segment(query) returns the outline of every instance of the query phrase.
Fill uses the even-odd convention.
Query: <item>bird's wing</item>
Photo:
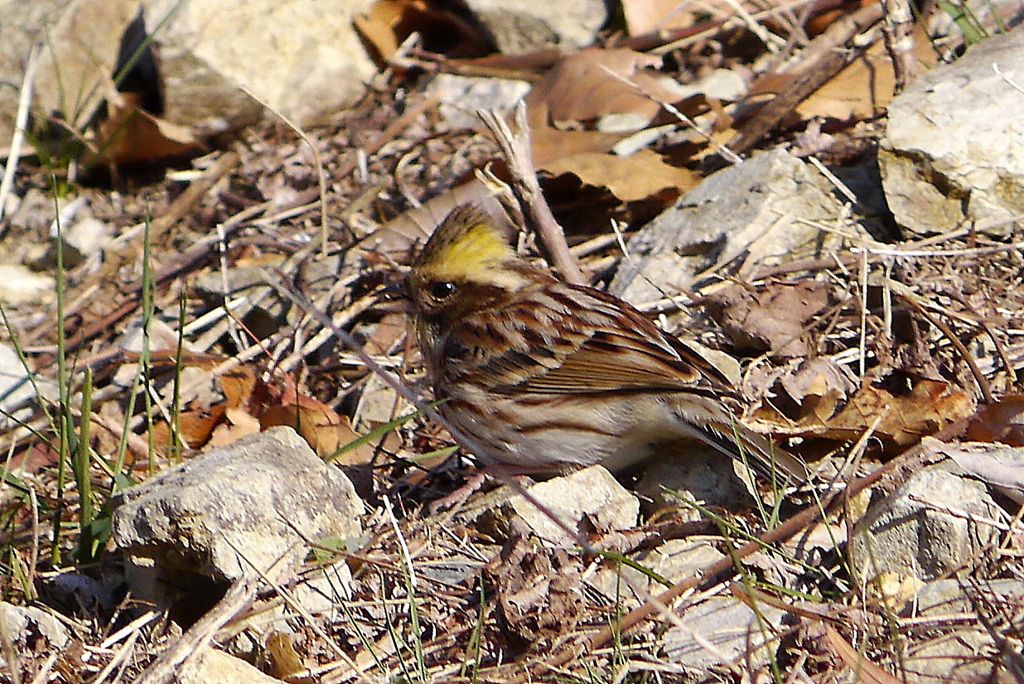
[[[586,298],[566,321],[558,338],[540,345],[535,339],[530,344],[490,359],[478,372],[489,376],[494,391],[548,394],[573,394],[615,391],[678,390],[718,395],[729,394],[724,376],[710,364],[661,330],[638,312],[603,292],[579,287],[574,294]]]
[[[577,348],[560,359],[558,365],[547,366],[534,362],[534,371],[509,390],[549,394],[562,394],[636,390],[688,390],[711,389],[710,384],[697,367],[674,355],[664,347],[645,338],[626,331],[599,330],[589,337],[582,340]]]

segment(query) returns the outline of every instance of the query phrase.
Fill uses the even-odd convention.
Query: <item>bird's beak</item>
[[[378,293],[379,305],[375,308],[380,311],[412,314],[413,306],[407,275],[402,274],[390,279]]]

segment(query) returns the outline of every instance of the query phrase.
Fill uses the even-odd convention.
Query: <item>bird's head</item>
[[[504,233],[493,218],[473,205],[463,205],[452,211],[430,237],[414,260],[407,282],[408,291],[418,317],[444,325],[450,325],[467,312],[492,306],[527,285],[531,281],[527,274],[532,268],[516,254]]]

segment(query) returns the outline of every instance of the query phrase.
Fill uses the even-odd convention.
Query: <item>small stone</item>
[[[749,254],[738,272],[741,276],[755,264],[764,266],[824,255],[842,246],[837,236],[818,227],[816,223],[836,226],[845,221],[845,208],[835,197],[827,180],[817,170],[780,148],[713,174],[639,231],[628,242],[629,259],[624,260],[610,286],[611,292],[635,304],[658,300],[667,292],[673,293],[694,288],[698,275],[711,268]]]
[[[257,570],[263,572],[282,559],[297,561],[307,552],[307,542],[325,538],[354,539],[360,534],[359,516],[364,509],[350,482],[340,469],[322,462],[291,428],[279,427],[238,440],[225,447],[216,448],[114,497],[112,542],[126,554],[128,584],[134,597],[153,601],[160,605],[175,604],[183,595],[191,600],[190,606],[202,613],[226,584]],[[198,598],[209,592],[206,600]]]
[[[1024,32],[1019,28],[977,43],[953,63],[935,67],[913,83],[889,105],[887,131],[880,147],[878,158],[888,203],[898,223],[917,236],[951,231],[969,221],[978,222],[974,227],[999,238],[1011,234],[1017,218],[1024,212],[1024,124],[1018,117],[1006,115],[1008,106],[1024,97],[1015,84],[1024,83]]]
[[[488,30],[494,38],[498,48],[504,54],[520,54],[556,45],[572,48],[584,47],[594,42],[598,31],[607,21],[608,13],[606,3],[599,0],[564,0],[560,2],[523,2],[519,0],[467,0],[468,7]]]
[[[639,501],[629,492],[603,467],[598,465],[533,485],[527,491],[548,510],[543,512],[520,495],[512,497],[506,505],[525,522],[534,534],[558,547],[567,548],[578,546],[579,540],[562,529],[552,518],[552,515],[570,529],[583,534],[593,531],[601,533],[635,528],[639,514]]]
[[[920,588],[914,601],[907,605],[902,614],[933,625],[924,638],[908,642],[900,658],[901,674],[907,682],[914,684],[944,684],[951,681],[960,684],[979,684],[996,681],[1013,681],[993,675],[993,659],[999,650],[990,631],[976,619],[978,606],[984,606],[993,615],[1006,614],[1024,604],[1024,584],[1019,580],[993,580],[967,587],[961,579],[947,579],[927,583]]]
[[[738,599],[730,597],[713,597],[686,609],[679,614],[679,622],[665,634],[663,651],[666,658],[674,662],[682,663],[686,668],[703,674],[720,665],[742,662],[744,674],[749,675],[751,681],[762,681],[753,673],[767,669],[778,646],[776,635],[785,613],[772,605],[758,604],[756,612]]]
[[[673,452],[658,458],[649,459],[635,489],[644,502],[645,510],[651,511],[666,507],[681,508],[682,520],[697,521],[707,517],[701,508],[707,507],[736,511],[749,506],[753,501],[748,484],[738,475],[737,461],[722,455],[707,445],[693,442],[673,446]]]
[[[676,583],[691,578],[725,556],[710,543],[705,541],[694,541],[687,539],[670,539],[638,559],[642,564],[671,582]]]
[[[28,418],[34,410],[30,404],[33,400],[38,399],[37,392],[43,393],[43,398],[54,398],[57,394],[56,387],[51,380],[39,377],[31,379],[25,364],[15,349],[0,343],[0,408],[3,414],[0,418],[0,427],[5,430],[10,429],[16,421]]]
[[[1001,512],[982,483],[955,475],[940,467],[933,466],[916,473],[895,492],[870,505],[865,515],[857,522],[850,543],[850,558],[854,575],[862,586],[868,588],[875,579],[887,572],[897,577],[910,577],[925,582],[956,572],[975,568],[985,557],[985,550],[997,542],[1000,531],[986,520],[999,520]]]
[[[0,602],[0,620],[3,624],[4,639],[21,658],[28,658],[33,655],[46,656],[65,647],[70,638],[66,629],[56,618],[46,611],[33,607],[16,606],[5,602]],[[4,657],[5,649],[0,649],[0,666],[6,673],[9,669],[9,665]]]
[[[426,94],[438,97],[440,101],[438,109],[447,127],[451,129],[472,129],[480,127],[481,121],[477,114],[477,110],[493,110],[504,116],[510,113],[514,107],[530,91],[530,82],[514,79],[469,77],[440,73],[431,81]]]
[[[56,289],[56,281],[52,276],[36,273],[21,264],[0,264],[0,303],[14,307],[32,304],[41,304],[48,303],[54,300]]]
[[[352,23],[355,17],[369,8],[371,0],[294,0],[284,3],[267,0],[253,0],[243,3],[225,3],[214,0],[148,0],[144,4],[144,24],[158,54],[165,121],[203,132],[234,130],[254,123],[269,112],[303,126],[323,121],[361,96],[376,69]],[[75,120],[87,120],[104,98],[125,30],[139,13],[140,0],[79,0],[43,15],[40,33],[50,48],[41,52],[35,90],[39,110],[48,112],[73,102],[79,109],[64,113]]]
[[[177,684],[280,684],[281,680],[267,675],[252,665],[240,659],[215,649],[209,648],[186,664],[176,678]]]

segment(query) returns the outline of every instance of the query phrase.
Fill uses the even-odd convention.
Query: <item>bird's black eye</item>
[[[447,298],[453,294],[457,289],[455,284],[449,281],[439,281],[432,283],[430,288],[431,294],[435,299],[442,300]]]

